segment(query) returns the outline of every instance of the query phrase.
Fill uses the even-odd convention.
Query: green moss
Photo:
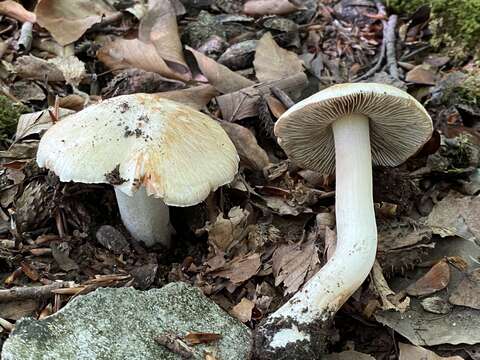
[[[453,73],[446,77],[444,81],[445,85],[443,90],[443,94],[441,98],[441,103],[445,104],[448,106],[460,104],[473,106],[477,107],[480,106],[480,69],[476,69],[469,72],[461,72]]]
[[[439,48],[444,47],[448,48],[454,57],[459,58],[471,54],[476,55],[480,55],[480,46],[477,41],[480,36],[480,0],[384,0],[388,7],[396,13],[403,14],[410,14],[422,5],[430,5],[432,10],[432,19],[430,23],[433,32],[432,45]]]
[[[28,108],[21,104],[15,103],[7,97],[0,95],[0,141],[3,141],[13,136],[15,132],[19,116],[24,113],[28,112]]]

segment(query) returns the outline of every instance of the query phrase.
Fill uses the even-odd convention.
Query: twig
[[[22,299],[42,299],[47,298],[52,295],[52,290],[71,286],[69,282],[56,282],[51,284],[42,286],[28,287],[17,287],[9,289],[0,290],[0,302],[12,301]]]
[[[32,44],[33,36],[32,32],[33,28],[33,24],[30,22],[26,22],[22,25],[20,35],[17,45],[19,49],[28,52],[30,49]]]
[[[0,318],[0,326],[5,329],[5,330],[9,332],[13,331],[15,325],[6,320],[2,318]]]
[[[397,15],[391,15],[388,20],[386,34],[386,47],[387,65],[390,75],[396,79],[399,79],[398,67],[397,66],[395,45],[396,41],[396,33],[395,33],[398,17]]]
[[[291,107],[295,104],[291,98],[281,89],[275,86],[272,86],[270,89],[273,95],[277,96],[276,97],[287,109]]]

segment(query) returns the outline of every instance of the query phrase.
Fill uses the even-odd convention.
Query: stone
[[[162,360],[178,360],[183,358],[156,342],[155,338],[167,332],[176,336],[182,337],[194,332],[220,334],[222,339],[206,344],[192,346],[194,353],[191,359],[205,359],[206,354],[212,354],[216,359],[229,360],[243,360],[249,358],[251,343],[251,332],[247,327],[231,317],[218,306],[204,296],[199,289],[184,283],[170,283],[162,288],[142,291],[131,288],[103,288],[89,294],[75,298],[57,313],[42,320],[24,318],[16,323],[15,329],[5,343],[2,352],[2,360],[38,360],[42,359],[83,360],[91,359],[102,360],[132,359],[139,360],[155,359]]]
[[[113,251],[115,254],[119,254],[129,247],[129,244],[124,235],[118,230],[112,226],[108,225],[103,225],[97,230],[96,235],[97,241],[103,246],[109,250]]]

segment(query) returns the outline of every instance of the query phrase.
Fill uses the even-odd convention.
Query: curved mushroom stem
[[[328,341],[328,330],[337,311],[360,286],[368,275],[374,263],[377,244],[377,233],[373,203],[372,188],[372,166],[369,133],[369,121],[367,117],[357,114],[352,114],[336,121],[333,126],[336,154],[336,216],[337,242],[335,253],[325,266],[306,283],[304,287],[279,309],[268,318],[258,331],[255,340],[255,349],[260,359],[291,359],[312,356],[324,351]]]
[[[135,192],[133,196],[129,196],[124,193],[115,187],[115,192],[120,213],[124,226],[136,240],[144,242],[146,246],[152,246],[158,243],[166,247],[170,247],[170,236],[169,211],[168,207],[161,199],[148,196],[144,187],[142,187]]]

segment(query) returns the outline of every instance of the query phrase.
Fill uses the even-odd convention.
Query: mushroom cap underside
[[[397,166],[413,155],[430,139],[433,129],[431,118],[421,104],[409,94],[395,87],[383,84],[369,83],[357,83],[335,85],[319,92],[296,104],[286,111],[275,124],[275,134],[278,138],[278,142],[292,160],[301,166],[327,174],[333,173],[335,166],[335,150],[333,134],[331,124],[339,118],[355,113],[367,116],[370,120],[370,138],[373,164],[384,166]]]
[[[145,186],[147,194],[160,198],[168,205],[177,206],[191,206],[203,201],[211,191],[232,181],[238,169],[239,158],[235,148],[228,136],[217,122],[206,115],[188,106],[164,99],[152,94],[133,94],[111,98],[65,118],[50,128],[41,139],[37,154],[37,161],[40,166],[48,168],[57,174],[61,181],[73,181],[87,183],[110,183],[130,196],[141,186]]]

